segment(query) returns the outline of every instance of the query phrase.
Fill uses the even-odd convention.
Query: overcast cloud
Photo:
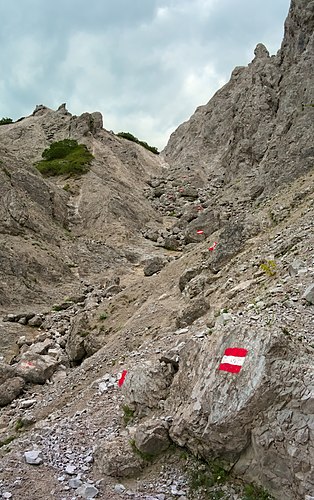
[[[290,0],[61,0],[0,0],[1,29],[0,34],[0,117],[7,116],[14,119],[31,114],[36,104],[43,104],[54,109],[65,101],[70,112],[77,115],[87,111],[101,111],[104,118],[104,127],[116,131],[128,131],[162,150],[171,132],[191,115],[197,106],[205,103],[229,78],[233,67],[248,64],[254,56],[253,52],[257,43],[263,42],[272,54],[279,49],[283,35],[283,24],[289,8]]]

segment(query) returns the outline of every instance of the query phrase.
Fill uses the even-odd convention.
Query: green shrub
[[[130,408],[129,406],[125,404],[125,405],[122,406],[123,413],[123,417],[125,425],[128,425],[129,422],[133,420],[135,411]]]
[[[79,334],[82,338],[84,338],[88,336],[90,332],[88,331],[80,331]]]
[[[43,159],[34,166],[44,175],[48,176],[63,175],[65,174],[69,176],[86,173],[89,169],[89,165],[93,158],[93,156],[88,150],[86,146],[82,144],[78,144],[76,140],[67,139],[50,144],[49,148],[45,149],[42,154]]]
[[[18,418],[20,419],[17,419],[17,420],[14,427],[16,432],[17,431],[18,431],[24,427],[24,425],[22,419]]]
[[[108,317],[108,313],[106,312],[102,313],[99,315],[99,320],[102,321],[106,320]]]
[[[267,275],[271,277],[275,276],[276,272],[276,262],[273,260],[267,260],[267,261],[259,265],[260,269],[264,271]]]
[[[141,141],[136,137],[130,133],[128,132],[119,132],[117,135],[117,136],[128,140],[136,143],[142,146],[146,149],[150,151],[155,154],[159,154],[159,152],[157,148],[149,145],[144,141]]]
[[[193,492],[201,492],[210,496],[207,498],[221,498],[220,491],[217,497],[213,496],[214,493],[212,489],[215,486],[225,483],[228,479],[228,472],[224,468],[221,463],[217,460],[209,461],[198,460],[192,459],[193,461],[189,461],[187,472],[189,481],[188,480],[189,489]]]
[[[0,125],[3,125],[13,123],[13,120],[11,118],[7,117],[2,117],[4,118],[0,119]]]

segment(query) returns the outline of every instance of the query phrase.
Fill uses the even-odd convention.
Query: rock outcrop
[[[277,187],[309,171],[313,165],[313,149],[311,145],[311,137],[313,133],[313,117],[314,109],[311,107],[303,108],[304,103],[314,103],[312,75],[313,59],[313,3],[306,0],[296,0],[291,2],[291,7],[285,26],[285,34],[282,46],[276,56],[270,56],[266,48],[261,44],[257,45],[254,59],[248,67],[238,67],[232,73],[230,81],[204,106],[199,107],[191,119],[180,126],[172,135],[164,151],[166,160],[186,174],[197,171],[199,181],[203,184],[208,181],[212,182],[220,176],[226,186],[246,176],[258,180],[259,188],[271,193]]]

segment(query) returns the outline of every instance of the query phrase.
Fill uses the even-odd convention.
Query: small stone
[[[77,477],[77,478],[70,479],[68,484],[70,488],[75,489],[80,488],[78,487],[82,486],[83,482]]]
[[[300,260],[295,260],[289,265],[288,270],[290,276],[297,276],[300,272],[301,270],[305,270],[305,263]]]
[[[36,403],[36,399],[30,399],[28,400],[22,400],[20,404],[20,408],[22,409],[26,409],[30,407]]]
[[[67,465],[65,471],[66,473],[70,475],[74,475],[75,474],[76,466],[72,465]]]
[[[125,489],[124,485],[122,484],[116,484],[114,487],[115,492],[119,494],[120,494],[124,493]]]
[[[303,296],[303,298],[305,298],[307,302],[311,303],[309,304],[314,304],[314,284],[311,284],[306,290]]]
[[[26,451],[24,454],[25,459],[27,464],[37,465],[41,464],[43,461],[42,457],[41,452],[40,450],[29,450],[31,451]]]
[[[12,493],[8,492],[4,492],[2,495],[2,496],[4,499],[8,499],[12,498]]]
[[[99,491],[96,487],[87,483],[84,483],[81,487],[76,490],[76,494],[84,498],[92,498],[96,497]]]
[[[108,389],[108,387],[107,382],[101,382],[98,387],[100,394],[102,394],[102,393],[107,391]]]

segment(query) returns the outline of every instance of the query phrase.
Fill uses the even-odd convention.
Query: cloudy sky
[[[65,101],[71,114],[80,114],[86,111],[101,111],[104,118],[104,128],[116,131],[128,131],[162,150],[170,134],[179,124],[188,119],[198,105],[204,104],[229,78],[234,66],[245,65],[252,60],[254,48],[258,42],[264,43],[272,54],[279,49],[283,34],[283,24],[290,4],[288,0],[33,0],[0,0],[0,118],[8,116],[14,119],[31,114],[36,104],[42,104],[55,109]]]

